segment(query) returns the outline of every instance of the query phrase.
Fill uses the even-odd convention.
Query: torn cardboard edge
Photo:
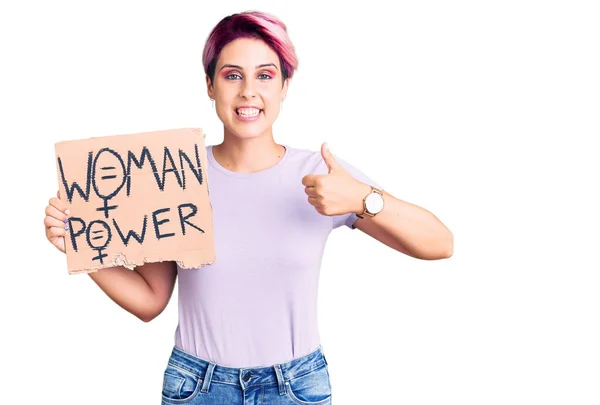
[[[175,262],[180,269],[187,270],[194,270],[208,265],[215,264],[216,258],[208,261],[204,261],[197,264],[194,264],[186,267],[185,263],[181,260],[167,259],[160,259],[155,261],[129,262],[123,254],[119,254],[114,256],[112,261],[105,266],[99,267],[94,267],[87,269],[69,270],[69,274],[85,274],[97,272],[104,269],[119,267],[124,267],[131,271],[138,267],[151,263]]]

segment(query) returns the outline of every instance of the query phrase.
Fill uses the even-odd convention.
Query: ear
[[[281,92],[281,99],[282,101],[286,98],[287,94],[288,87],[290,80],[290,78],[286,78],[284,81],[283,86]]]
[[[213,86],[211,82],[210,78],[207,74],[206,76],[207,92],[209,97],[212,99],[214,99],[214,91]]]

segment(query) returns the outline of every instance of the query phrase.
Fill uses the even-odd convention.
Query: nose
[[[254,86],[254,81],[250,79],[247,79],[242,82],[239,95],[244,98],[249,99],[255,97],[256,93]]]

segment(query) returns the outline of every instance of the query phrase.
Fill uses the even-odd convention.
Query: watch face
[[[382,210],[384,201],[383,202],[383,198],[380,194],[376,193],[372,193],[366,198],[365,202],[366,208],[370,213],[374,214],[378,213]]]

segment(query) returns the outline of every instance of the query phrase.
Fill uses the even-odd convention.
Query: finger
[[[326,142],[322,144],[321,149],[321,153],[322,157],[326,164],[329,171],[330,173],[333,168],[334,168],[333,161],[333,157],[328,147],[328,145]]]
[[[309,174],[305,176],[304,176],[302,180],[302,184],[305,186],[314,186],[316,183],[317,175],[313,174]]]
[[[308,198],[308,202],[313,206],[316,208],[320,208],[320,206],[317,199],[315,197],[309,196]]]
[[[55,244],[54,242],[53,244],[57,249],[63,253],[66,253],[65,246],[65,239],[64,238],[57,240]]]
[[[68,216],[68,211],[68,207],[66,203],[58,198],[54,197],[49,200],[49,205],[53,206],[54,207],[58,210],[67,213]]]
[[[56,227],[60,228],[61,227],[65,229],[66,230],[68,230],[69,224],[68,226],[68,222],[66,223],[55,218],[51,216],[46,216],[44,220],[44,225],[49,228],[52,227]]]
[[[65,246],[65,238],[63,237],[61,238],[56,238],[50,242],[58,249],[58,250],[64,253],[66,253]]]
[[[336,159],[329,148],[329,146],[326,142],[322,144],[321,149],[321,153],[322,157],[326,164],[330,173],[335,170],[337,171],[338,170],[343,169],[337,161]]]
[[[54,218],[64,223],[67,219],[67,215],[63,212],[59,210],[55,207],[51,205],[48,205],[45,212],[47,216],[53,217]]]
[[[47,229],[46,234],[53,237],[58,237],[62,236],[62,237],[66,236],[67,230],[61,227],[51,227],[49,228],[45,228]]]
[[[305,193],[309,196],[315,197],[317,196],[317,192],[315,187],[313,186],[308,186],[306,187],[305,188]]]

